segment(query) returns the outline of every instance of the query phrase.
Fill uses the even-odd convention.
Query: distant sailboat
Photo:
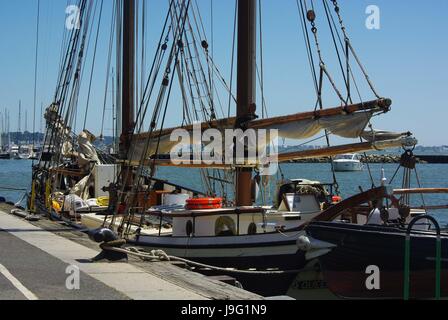
[[[9,110],[5,109],[5,112],[1,114],[1,124],[2,128],[0,138],[0,159],[5,160],[9,160],[11,157],[9,149],[10,147],[10,141],[9,122],[9,118],[8,111]],[[7,137],[7,141],[5,143],[5,136]]]

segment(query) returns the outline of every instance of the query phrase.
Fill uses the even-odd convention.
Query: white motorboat
[[[29,160],[33,152],[32,151],[32,146],[24,145],[23,145],[19,147],[18,156],[19,158],[23,160]]]
[[[14,144],[10,146],[10,157],[11,159],[15,159],[17,160],[21,159],[19,155],[19,146],[18,146]]]
[[[364,166],[360,159],[359,155],[357,154],[343,154],[345,155],[341,155],[337,156],[333,162],[335,171],[340,172],[362,171]]]

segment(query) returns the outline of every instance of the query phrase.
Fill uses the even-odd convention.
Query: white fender
[[[312,260],[329,253],[334,248],[338,246],[330,243],[315,239],[309,236],[300,236],[297,241],[297,245],[299,249],[306,252],[305,256],[307,260]]]

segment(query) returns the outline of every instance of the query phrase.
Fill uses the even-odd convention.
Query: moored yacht
[[[19,147],[18,156],[20,159],[24,160],[28,160],[32,156],[33,150],[32,146],[27,145],[23,145]]]
[[[5,152],[3,151],[1,152],[0,153],[0,160],[9,160],[11,157],[9,152]]]
[[[14,144],[10,146],[10,158],[13,159],[17,160],[21,159],[19,153],[19,146]]]
[[[363,165],[358,154],[343,154],[345,155],[341,155],[337,156],[333,162],[335,171],[341,172],[362,171],[364,166]]]

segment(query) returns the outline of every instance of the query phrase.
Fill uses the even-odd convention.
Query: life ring
[[[332,204],[337,204],[341,202],[342,202],[343,198],[342,200],[342,197],[338,196],[333,196],[332,199]]]
[[[214,209],[218,209],[222,208],[222,203],[223,199],[221,198],[194,198],[186,201],[186,206],[187,210],[201,210]]]

